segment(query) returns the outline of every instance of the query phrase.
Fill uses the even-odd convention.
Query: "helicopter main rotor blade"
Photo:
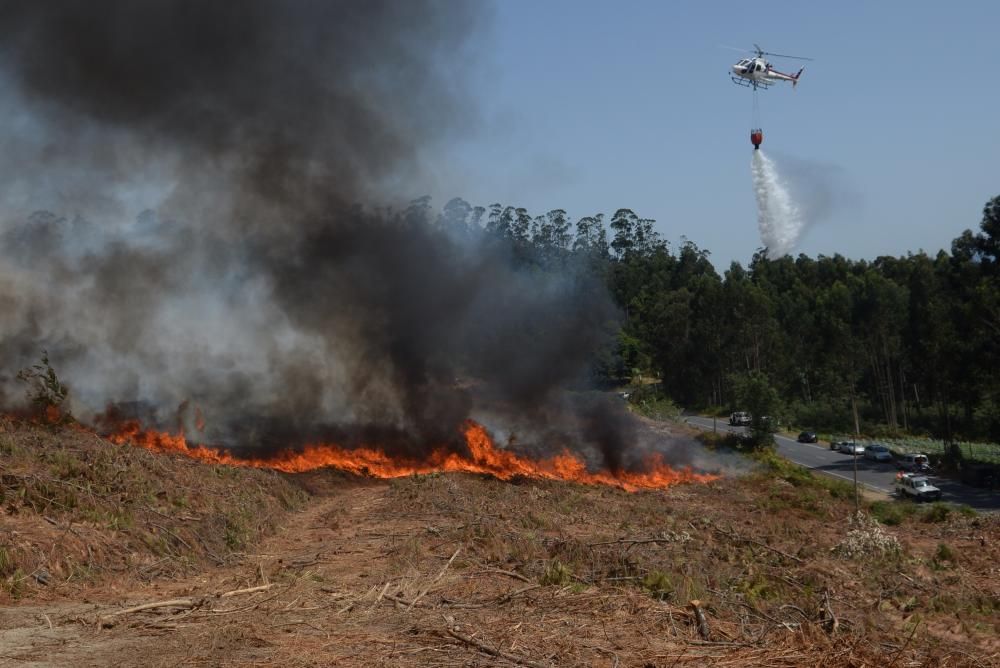
[[[790,59],[796,59],[800,60],[813,61],[813,58],[787,55],[779,54],[768,52],[761,52],[762,55],[765,55]]]

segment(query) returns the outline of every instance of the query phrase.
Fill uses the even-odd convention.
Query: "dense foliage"
[[[805,425],[852,432],[854,424],[852,405],[857,405],[861,421],[872,429],[920,431],[951,439],[955,437],[1000,439],[1000,282],[1000,196],[987,203],[978,234],[966,229],[947,251],[854,261],[839,255],[770,259],[760,249],[746,268],[735,262],[720,277],[707,252],[686,239],[674,250],[653,230],[654,222],[626,209],[617,210],[605,226],[603,214],[582,217],[573,224],[562,208],[534,217],[524,209],[508,206],[473,207],[458,198],[449,202],[437,219],[443,227],[466,234],[485,234],[511,245],[515,261],[536,272],[575,271],[601,276],[622,311],[616,349],[594,363],[603,376],[619,380],[645,375],[659,376],[665,394],[682,406],[735,408],[748,381],[777,394],[781,417]]]

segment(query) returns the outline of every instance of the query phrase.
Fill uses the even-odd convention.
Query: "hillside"
[[[355,478],[329,469],[294,475],[216,466],[101,441],[89,433],[6,422],[0,435],[3,501],[4,607],[0,615],[0,660],[26,665],[141,665],[410,666],[447,665],[607,666],[996,665],[1000,654],[996,621],[1000,603],[1000,524],[995,517],[969,517],[943,506],[890,516],[895,525],[854,537],[854,550],[886,534],[898,538],[899,552],[841,557],[853,503],[844,487],[776,463],[742,477],[632,493],[615,488],[519,478],[507,482],[472,474],[429,474],[386,481]]]

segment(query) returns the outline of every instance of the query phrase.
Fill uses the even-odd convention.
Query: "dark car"
[[[807,431],[803,431],[797,436],[797,441],[801,443],[815,443],[819,440],[815,432]]]

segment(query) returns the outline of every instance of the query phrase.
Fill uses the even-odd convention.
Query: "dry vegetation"
[[[0,598],[0,605],[24,597],[44,596],[56,587],[63,591],[103,581],[122,583],[123,577],[145,581],[164,576],[175,577],[198,572],[209,564],[224,564],[233,561],[242,549],[270,531],[287,511],[303,504],[307,497],[301,487],[272,472],[207,466],[182,458],[165,458],[141,449],[115,446],[82,429],[0,419]]]
[[[290,479],[313,495],[301,511],[288,513],[276,532],[242,554],[225,549],[224,524],[190,518],[249,512],[226,504],[256,498],[246,542],[262,533],[299,497],[287,479],[260,472],[225,470],[128,449],[115,450],[88,435],[54,437],[30,428],[4,432],[5,545],[16,528],[20,554],[36,555],[19,568],[36,570],[57,530],[101,551],[107,569],[117,569],[115,587],[99,572],[85,580],[47,561],[48,586],[26,577],[17,601],[0,615],[0,659],[40,665],[513,666],[851,665],[855,666],[998,665],[997,613],[1000,608],[1000,528],[997,519],[936,510],[895,515],[892,527],[850,522],[853,506],[847,488],[777,464],[740,479],[633,494],[614,489],[525,480],[508,483],[471,475],[433,475],[386,481],[355,480],[324,470]],[[76,457],[93,447],[91,463],[108,459],[144,481],[125,484],[115,497],[133,521],[129,532],[95,520],[66,523],[76,512],[17,497],[16,486],[36,486],[22,458],[49,456],[45,439],[65,444],[78,438]],[[82,485],[80,472],[58,471],[48,462],[49,493],[70,483]],[[186,492],[187,506],[171,502],[181,482],[204,490]],[[217,552],[230,563],[215,566],[194,532]],[[151,521],[166,527],[192,549],[147,526]],[[164,557],[172,564],[168,570],[142,571]],[[159,553],[144,535],[165,539]]]

